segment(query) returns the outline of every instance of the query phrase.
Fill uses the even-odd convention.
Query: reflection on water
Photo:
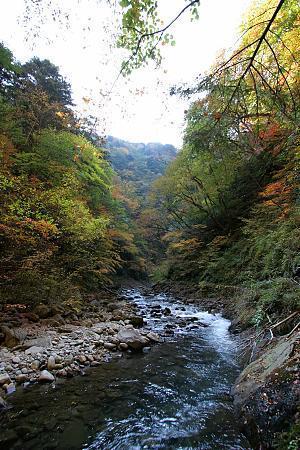
[[[165,296],[157,296],[147,300],[141,296],[135,299],[148,318],[148,327],[162,330],[166,323],[176,325],[174,336],[152,348],[151,353],[123,357],[89,371],[89,375],[83,378],[75,378],[52,387],[37,386],[27,390],[25,395],[17,393],[13,398],[14,408],[1,420],[0,435],[12,436],[6,444],[6,449],[56,449],[60,450],[95,449],[111,450],[170,449],[250,449],[246,440],[239,432],[228,391],[238,372],[238,368],[234,359],[235,345],[228,333],[229,322],[221,317],[197,311],[194,307],[171,304]],[[209,327],[192,329],[177,327],[178,319],[195,317]],[[158,305],[171,307],[172,315],[161,319],[150,317],[151,306]]]

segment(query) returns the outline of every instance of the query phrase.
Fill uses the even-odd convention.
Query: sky
[[[192,83],[198,75],[207,72],[221,50],[233,47],[238,37],[238,28],[251,0],[201,0],[199,21],[191,22],[188,13],[180,18],[171,29],[177,45],[163,47],[163,62],[161,67],[157,69],[153,66],[137,70],[128,78],[120,77],[115,84],[125,52],[113,46],[116,29],[116,21],[112,11],[105,0],[42,0],[45,6],[42,14],[31,14],[30,20],[27,19],[26,5],[31,0],[2,0],[0,40],[11,50],[19,61],[24,62],[34,56],[44,59],[46,58],[59,67],[62,74],[71,84],[76,107],[84,115],[92,114],[98,117],[98,130],[100,134],[108,134],[134,142],[160,142],[181,146],[184,127],[184,112],[188,106],[188,101],[169,95],[170,87],[183,83]],[[164,23],[168,23],[186,4],[186,0],[159,0],[159,10]],[[61,9],[60,19],[53,20],[53,11]]]

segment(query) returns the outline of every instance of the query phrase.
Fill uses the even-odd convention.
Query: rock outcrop
[[[282,337],[276,340],[269,349],[264,352],[259,358],[247,366],[240,375],[232,389],[235,405],[241,418],[242,430],[249,439],[255,449],[263,448],[268,449],[274,448],[274,444],[279,434],[288,430],[290,423],[296,423],[300,398],[300,383],[299,364],[300,360],[299,341],[299,336],[294,335],[288,338]]]

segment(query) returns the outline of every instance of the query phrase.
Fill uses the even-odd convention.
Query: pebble
[[[86,361],[86,357],[83,355],[79,355],[77,358],[80,363],[85,363]]]
[[[22,360],[18,357],[14,357],[12,360],[13,363],[16,364],[20,363],[21,361]]]
[[[34,360],[31,364],[31,368],[34,370],[38,370],[40,366],[40,361],[38,360]]]

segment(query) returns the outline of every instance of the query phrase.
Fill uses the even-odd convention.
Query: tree
[[[33,58],[22,66],[23,76],[30,80],[33,85],[39,88],[47,94],[50,103],[59,103],[65,107],[69,107],[73,105],[70,85],[61,75],[58,68],[48,60],[41,60],[37,57]]]

